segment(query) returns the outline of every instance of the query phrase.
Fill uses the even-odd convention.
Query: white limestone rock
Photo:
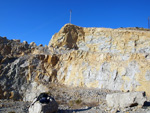
[[[142,107],[145,101],[146,101],[146,97],[144,96],[144,92],[129,92],[127,93],[121,93],[107,94],[106,98],[107,104],[110,108],[125,108],[129,107],[136,106]]]
[[[57,112],[58,108],[58,106],[57,102],[53,99],[51,99],[51,101],[47,104],[45,103],[43,104],[38,101],[34,103],[34,104],[29,107],[29,113],[52,113]]]
[[[47,87],[41,84],[38,84],[38,83],[34,81],[35,82],[32,82],[30,86],[25,93],[24,96],[23,100],[26,101],[32,101],[34,98],[35,97],[39,95],[40,93],[44,92],[48,92],[49,90]]]
[[[31,42],[30,45],[31,46],[36,46],[36,43],[35,42]]]

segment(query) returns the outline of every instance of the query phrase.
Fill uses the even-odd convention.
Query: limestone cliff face
[[[49,47],[53,47],[62,50],[68,50],[68,52],[60,56],[59,61],[57,65],[57,80],[61,83],[72,86],[80,86],[87,87],[104,88],[113,90],[130,91],[146,91],[147,95],[150,96],[150,91],[149,87],[150,83],[150,31],[139,30],[119,29],[97,28],[84,28],[69,24],[66,24],[60,31],[53,36],[49,44]]]
[[[38,46],[34,43],[29,44],[26,42],[21,43],[19,40],[9,40],[3,37],[0,37],[0,98],[22,99],[31,101],[33,98],[41,92],[48,91],[49,89],[49,84],[53,82],[67,85],[73,87],[77,86],[82,87],[104,88],[112,90],[131,91],[146,91],[147,96],[150,97],[150,35],[150,31],[134,29],[119,29],[97,28],[86,28],[80,27],[70,24],[66,24],[59,32],[54,35],[49,43],[48,47]]]
[[[76,49],[85,51],[107,53],[118,54],[122,54],[143,53],[149,53],[150,51],[150,46],[149,48],[150,40],[150,31],[138,30],[119,29],[99,28],[87,28],[79,27],[71,24],[67,24],[63,27],[62,27],[60,31],[54,35],[49,43],[49,46],[57,48],[63,48]]]

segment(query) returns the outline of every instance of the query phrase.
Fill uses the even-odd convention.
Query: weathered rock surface
[[[47,104],[43,104],[39,102],[37,102],[33,105],[29,107],[29,113],[53,113],[58,111],[58,105],[56,101],[54,100],[51,101],[51,102]]]
[[[150,83],[150,75],[149,77],[150,67],[150,31],[139,30],[131,29],[119,29],[97,28],[84,28],[80,27],[70,24],[66,24],[60,31],[53,36],[48,46],[60,51],[60,53],[65,50],[69,52],[63,52],[59,58],[59,61],[57,67],[57,80],[61,83],[72,86],[92,87],[99,88],[104,88],[113,90],[128,91],[145,91],[150,98],[150,91],[149,87]]]
[[[86,28],[80,27],[70,24],[66,24],[60,31],[53,36],[50,42],[48,47],[38,46],[34,43],[29,44],[26,42],[21,43],[19,40],[9,40],[5,37],[0,37],[0,98],[9,98],[17,100],[21,99],[27,100],[31,99],[43,91],[41,89],[45,91],[49,90],[48,87],[51,82],[63,84],[74,87],[75,86],[93,88],[116,90],[125,91],[145,91],[147,96],[150,97],[150,74],[149,76],[150,68],[150,31],[131,29],[119,29],[97,28]],[[31,92],[31,95],[28,94]]]
[[[27,100],[31,99],[31,97],[34,97],[39,94],[41,89],[43,89],[41,92],[45,91],[44,90],[44,88],[46,92],[46,86],[43,86],[42,83],[46,83],[49,82],[49,78],[50,78],[47,74],[44,69],[44,62],[52,62],[49,59],[52,55],[49,54],[49,51],[47,52],[48,48],[41,47],[37,46],[33,43],[29,45],[27,42],[20,43],[20,41],[18,40],[9,40],[5,37],[0,37],[0,84],[0,99],[7,99],[22,100],[23,98],[28,96],[29,99],[24,98]],[[30,95],[26,94],[30,92],[32,94],[29,96]],[[45,66],[46,66],[50,64],[45,64]],[[48,70],[51,71],[52,69]],[[44,53],[46,53],[48,54],[44,54]]]
[[[107,94],[106,98],[107,104],[109,107],[114,108],[124,108],[137,106],[141,107],[143,106],[145,101],[146,101],[146,96],[145,98],[144,92],[130,92],[126,93],[121,93]]]

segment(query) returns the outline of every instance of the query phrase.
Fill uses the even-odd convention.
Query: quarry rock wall
[[[60,31],[53,36],[49,44],[49,47],[53,47],[61,50],[66,49],[70,50],[69,53],[63,54],[60,56],[58,65],[57,76],[57,80],[61,83],[72,86],[94,87],[95,88],[104,88],[112,90],[131,91],[146,91],[147,95],[150,96],[150,91],[149,87],[150,83],[150,31],[139,30],[131,29],[120,29],[98,28],[84,28],[69,24],[66,24]]]
[[[7,98],[17,100],[21,99],[27,101],[32,101],[32,99],[40,93],[49,91],[49,83],[55,83],[64,84],[68,86],[75,87],[83,87],[105,89],[118,90],[126,92],[131,91],[145,91],[147,96],[150,97],[150,35],[150,31],[141,29],[126,29],[122,28],[118,29],[102,28],[87,28],[76,26],[71,24],[67,24],[61,28],[59,32],[54,35],[50,41],[48,47],[38,46],[34,43],[29,44],[26,42],[21,43],[19,40],[9,40],[4,37],[0,37],[0,98]]]

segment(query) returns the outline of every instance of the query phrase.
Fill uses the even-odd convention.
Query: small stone
[[[88,109],[90,107],[86,106],[85,109]]]
[[[12,99],[13,98],[15,93],[13,92],[15,91],[11,91],[10,93],[10,97],[8,98]]]
[[[3,104],[0,104],[0,107],[3,107]]]

